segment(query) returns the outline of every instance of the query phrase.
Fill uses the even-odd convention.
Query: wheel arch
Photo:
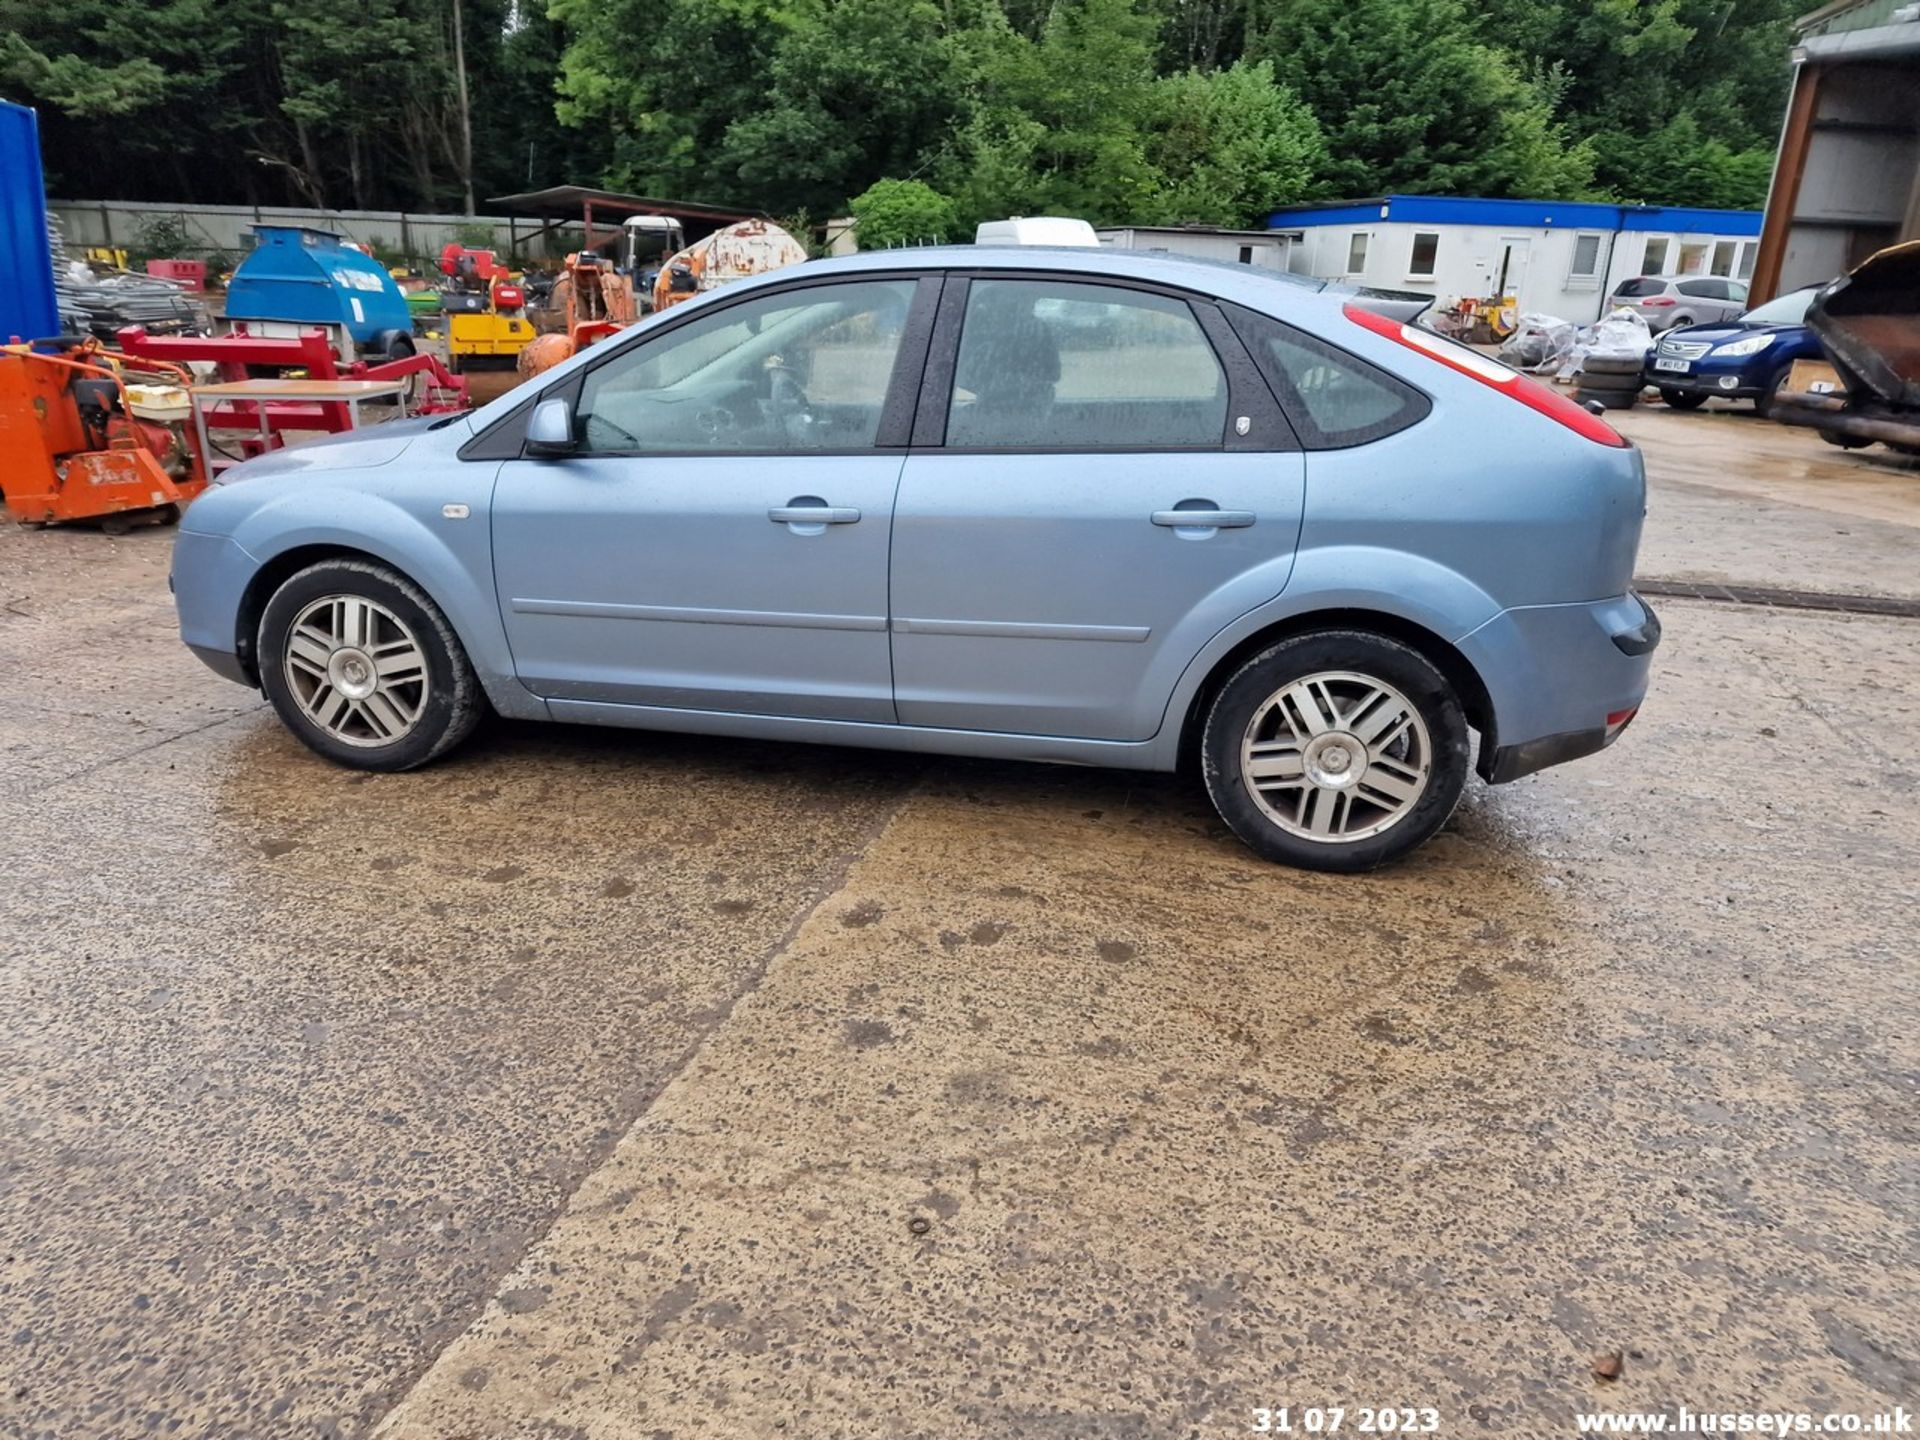
[[[260,682],[258,666],[257,639],[260,621],[273,594],[294,575],[316,563],[333,559],[368,562],[393,571],[430,597],[445,615],[445,608],[431,590],[384,556],[343,544],[315,543],[294,546],[265,560],[247,583],[236,613],[235,651],[248,678],[256,687]]]
[[[1178,764],[1183,771],[1196,765],[1207,708],[1227,680],[1251,656],[1283,639],[1319,630],[1350,629],[1371,631],[1402,643],[1424,656],[1438,669],[1458,696],[1469,725],[1481,733],[1483,748],[1494,744],[1494,709],[1489,691],[1477,670],[1458,648],[1421,623],[1386,611],[1359,607],[1341,607],[1308,611],[1282,618],[1244,637],[1217,660],[1194,691],[1182,717],[1178,743]]]

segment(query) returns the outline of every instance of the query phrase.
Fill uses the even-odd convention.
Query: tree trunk
[[[464,29],[461,0],[451,0],[457,101],[459,107],[460,171],[466,215],[476,214],[472,168],[472,131],[468,81],[464,52]]]

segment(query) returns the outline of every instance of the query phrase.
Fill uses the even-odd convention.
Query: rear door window
[[[1145,291],[1066,281],[980,278],[970,286],[957,352],[945,439],[947,448],[1038,450],[1186,449],[1219,447],[1224,439],[1229,403],[1227,376],[1201,325],[1186,301]]]
[[[1277,396],[1306,450],[1349,448],[1383,438],[1420,421],[1432,407],[1423,393],[1375,366],[1269,316],[1237,306],[1229,306],[1229,319]]]
[[[1679,282],[1677,288],[1680,293],[1694,298],[1713,299],[1727,299],[1726,282],[1714,279],[1698,279]]]

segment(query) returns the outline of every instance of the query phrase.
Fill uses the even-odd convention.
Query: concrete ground
[[[1920,620],[1670,601],[1652,700],[1613,752],[1494,791],[1476,784],[1445,834],[1392,872],[1343,880],[1267,867],[1232,841],[1185,779],[498,724],[432,770],[379,778],[326,767],[295,745],[255,697],[204,672],[172,635],[165,533],[0,532],[0,1436],[538,1437],[1239,1436],[1259,1406],[1434,1406],[1445,1434],[1570,1434],[1576,1409],[1879,1411],[1920,1398],[1920,990],[1913,967],[1920,845]],[[1645,575],[1919,596],[1920,473],[1736,414],[1626,414],[1653,473]],[[1619,1351],[1619,1379],[1595,1378],[1594,1356]]]

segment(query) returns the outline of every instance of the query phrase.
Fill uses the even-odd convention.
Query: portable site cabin
[[[1187,256],[1285,271],[1289,270],[1295,238],[1289,234],[1268,230],[1241,230],[1196,225],[1192,226],[1139,226],[1100,229],[1098,234],[1101,245],[1113,248]]]
[[[1290,270],[1318,278],[1430,294],[1442,308],[1459,299],[1515,294],[1519,308],[1582,323],[1600,317],[1605,299],[1621,280],[1644,274],[1692,274],[1743,282],[1753,273],[1761,221],[1760,212],[1593,203],[1396,195],[1276,210],[1267,227],[1290,238]]]

